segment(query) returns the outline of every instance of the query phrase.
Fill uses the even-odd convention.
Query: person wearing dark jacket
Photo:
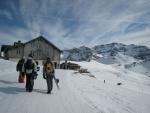
[[[34,81],[34,77],[37,76],[37,70],[36,65],[33,59],[33,56],[30,54],[29,54],[27,59],[25,63],[24,64],[23,69],[26,74],[26,91],[28,92],[32,92],[33,91]]]
[[[50,58],[47,58],[47,59],[43,66],[43,78],[46,79],[47,85],[47,94],[51,94],[51,92],[53,88],[53,82],[54,74],[54,70],[53,63],[52,63]]]
[[[24,61],[25,63],[25,58],[21,58],[18,62],[16,68],[17,73],[19,70],[19,74],[18,81],[20,83],[24,83],[25,75],[25,74],[22,69],[23,67]]]

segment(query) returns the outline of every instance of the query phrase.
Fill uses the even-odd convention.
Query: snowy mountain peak
[[[89,60],[92,56],[92,50],[90,48],[83,46],[82,46],[78,48],[75,48],[68,50],[63,51],[63,57],[65,58],[62,58],[66,60],[67,58],[67,60],[78,61],[85,61]]]
[[[93,55],[95,56],[95,54],[101,54],[103,56],[109,56],[113,57],[115,56],[119,53],[121,53],[121,54],[129,56],[139,60],[150,60],[150,49],[145,46],[138,46],[133,44],[129,45],[127,45],[120,43],[109,43],[111,44],[99,45],[92,47],[94,48],[90,48],[83,46],[78,48],[74,48],[69,50],[66,50],[62,53],[64,54],[64,58],[63,59],[71,60],[76,61],[86,61],[92,59]]]

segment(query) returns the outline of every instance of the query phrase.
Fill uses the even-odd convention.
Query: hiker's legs
[[[48,92],[51,93],[53,87],[53,83],[52,79],[54,79],[52,77],[48,76],[46,80],[47,82],[47,84]]]
[[[30,77],[30,75],[26,74],[26,91],[29,91]]]
[[[30,78],[29,87],[29,91],[32,92],[34,84],[34,80],[32,76],[32,74],[30,74]]]

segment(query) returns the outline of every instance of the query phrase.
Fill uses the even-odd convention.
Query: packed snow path
[[[59,90],[58,91],[54,82],[54,88],[52,92],[52,94],[46,94],[47,90],[46,92],[47,85],[46,87],[46,82],[42,77],[42,73],[40,72],[38,77],[36,81],[35,79],[34,89],[33,92],[30,93],[25,91],[25,87],[24,89],[25,84],[20,84],[16,82],[18,77],[18,73],[14,71],[10,73],[9,72],[6,74],[0,75],[0,113],[95,113],[96,111],[88,105],[80,100],[80,98],[75,95],[69,88],[67,85],[66,81],[66,77],[68,77],[64,75],[64,70],[56,70],[56,76],[60,79],[60,83],[59,84],[61,89]]]

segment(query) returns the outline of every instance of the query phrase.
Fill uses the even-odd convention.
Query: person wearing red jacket
[[[22,70],[24,62],[25,62],[25,58],[21,58],[18,62],[16,68],[17,73],[19,70],[19,74],[18,81],[20,83],[24,83],[25,78],[25,74]]]

